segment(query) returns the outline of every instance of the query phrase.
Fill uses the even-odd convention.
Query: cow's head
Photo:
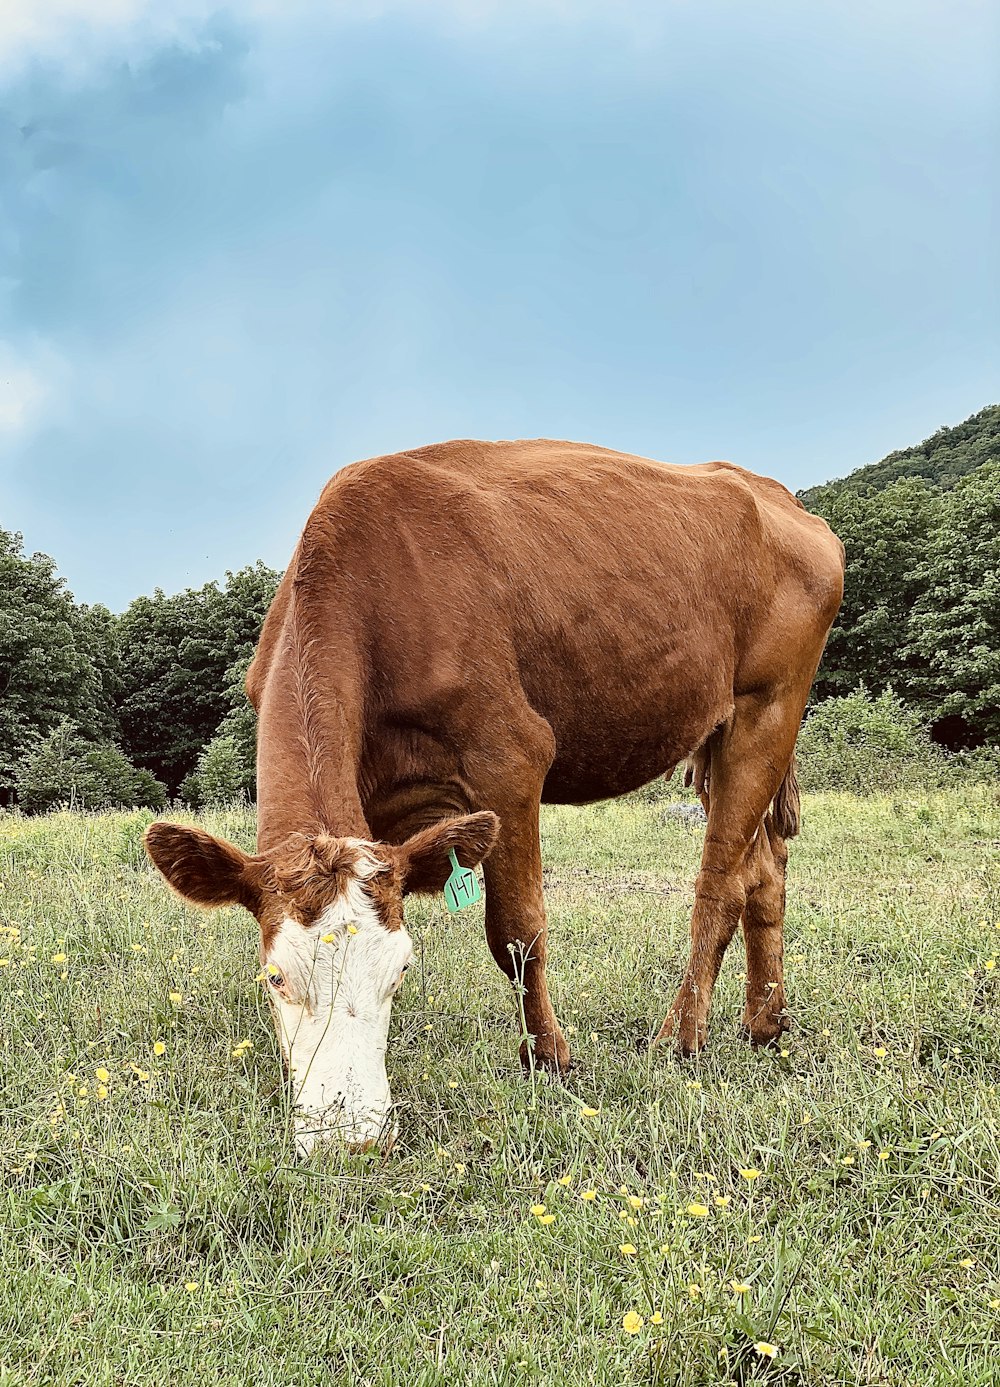
[[[260,924],[263,974],[294,1091],[297,1148],[305,1155],[321,1137],[338,1135],[358,1150],[391,1138],[391,1097],[384,1061],[392,1001],[412,960],[414,950],[403,920],[403,896],[410,892],[438,893],[449,876],[451,850],[464,867],[476,867],[493,847],[499,826],[496,816],[485,812],[436,823],[397,846],[326,835],[294,834],[275,851],[253,856],[199,829],[168,823],[151,824],[145,835],[147,851],[170,885],[184,898],[202,907],[242,905]]]

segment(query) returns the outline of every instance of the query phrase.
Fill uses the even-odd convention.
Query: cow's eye
[[[268,979],[271,985],[276,988],[281,988],[284,984],[284,976],[278,972],[269,970]]]

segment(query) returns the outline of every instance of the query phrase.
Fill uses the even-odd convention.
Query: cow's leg
[[[784,839],[779,836],[769,815],[756,843],[755,868],[750,880],[743,920],[747,965],[746,1004],[744,1024],[753,1045],[770,1044],[789,1028],[783,981],[783,925],[785,906],[785,878],[788,853]]]
[[[544,904],[539,822],[542,787],[556,747],[549,724],[520,703],[492,725],[503,728],[503,744],[486,744],[490,729],[479,729],[478,745],[465,756],[478,801],[498,814],[501,827],[496,845],[483,865],[486,894],[486,931],[488,945],[497,964],[518,990],[526,1037],[521,1047],[521,1063],[563,1073],[570,1067],[569,1050],[553,1010],[546,981],[547,922]]]
[[[542,885],[542,868],[539,835],[539,800],[532,803],[496,805],[502,826],[497,844],[484,864],[487,942],[495,960],[520,993],[526,1037],[521,1046],[521,1059],[526,1068],[533,1062],[537,1066],[560,1074],[570,1068],[569,1050],[553,1010],[546,979],[547,927]]]
[[[691,925],[691,952],[687,971],[674,1004],[657,1039],[675,1037],[681,1054],[692,1055],[704,1044],[712,990],[725,952],[747,905],[749,858],[757,832],[790,764],[808,690],[807,686],[783,697],[741,696],[728,724],[713,737],[709,774],[708,821]]]

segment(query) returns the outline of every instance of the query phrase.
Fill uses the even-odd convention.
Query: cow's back
[[[543,440],[496,443],[462,440],[350,465],[330,480],[305,529],[288,578],[334,642],[355,642],[365,651],[365,697],[382,718],[432,728],[469,700],[481,704],[481,716],[502,715],[504,699],[523,697],[553,728],[557,753],[546,788],[552,798],[584,799],[619,793],[650,778],[691,751],[731,710],[744,665],[752,665],[764,631],[778,619],[826,621],[818,609],[837,586],[836,540],[781,485],[721,462],[678,467],[582,444]],[[261,648],[274,648],[274,634],[265,632]]]

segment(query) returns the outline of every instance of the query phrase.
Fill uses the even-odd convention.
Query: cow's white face
[[[454,852],[463,867],[476,867],[492,848],[500,826],[495,814],[483,812],[433,824],[398,846],[324,834],[293,834],[276,850],[253,857],[197,828],[165,823],[152,824],[144,836],[149,855],[173,888],[187,899],[203,906],[243,905],[260,923],[263,973],[293,1089],[297,1150],[304,1156],[320,1138],[339,1136],[354,1148],[390,1144],[394,1133],[385,1057],[392,1002],[414,953],[403,919],[403,898],[409,891],[439,892],[451,872],[449,854]]]
[[[300,1155],[308,1155],[317,1140],[338,1135],[356,1150],[389,1143],[395,1134],[385,1056],[392,1002],[413,959],[413,945],[405,927],[387,929],[365,885],[373,876],[390,870],[367,851],[360,855],[356,871],[342,891],[314,922],[307,925],[289,916],[280,923],[265,956],[264,975],[274,1007],[278,1033],[294,1091],[296,1146]]]

